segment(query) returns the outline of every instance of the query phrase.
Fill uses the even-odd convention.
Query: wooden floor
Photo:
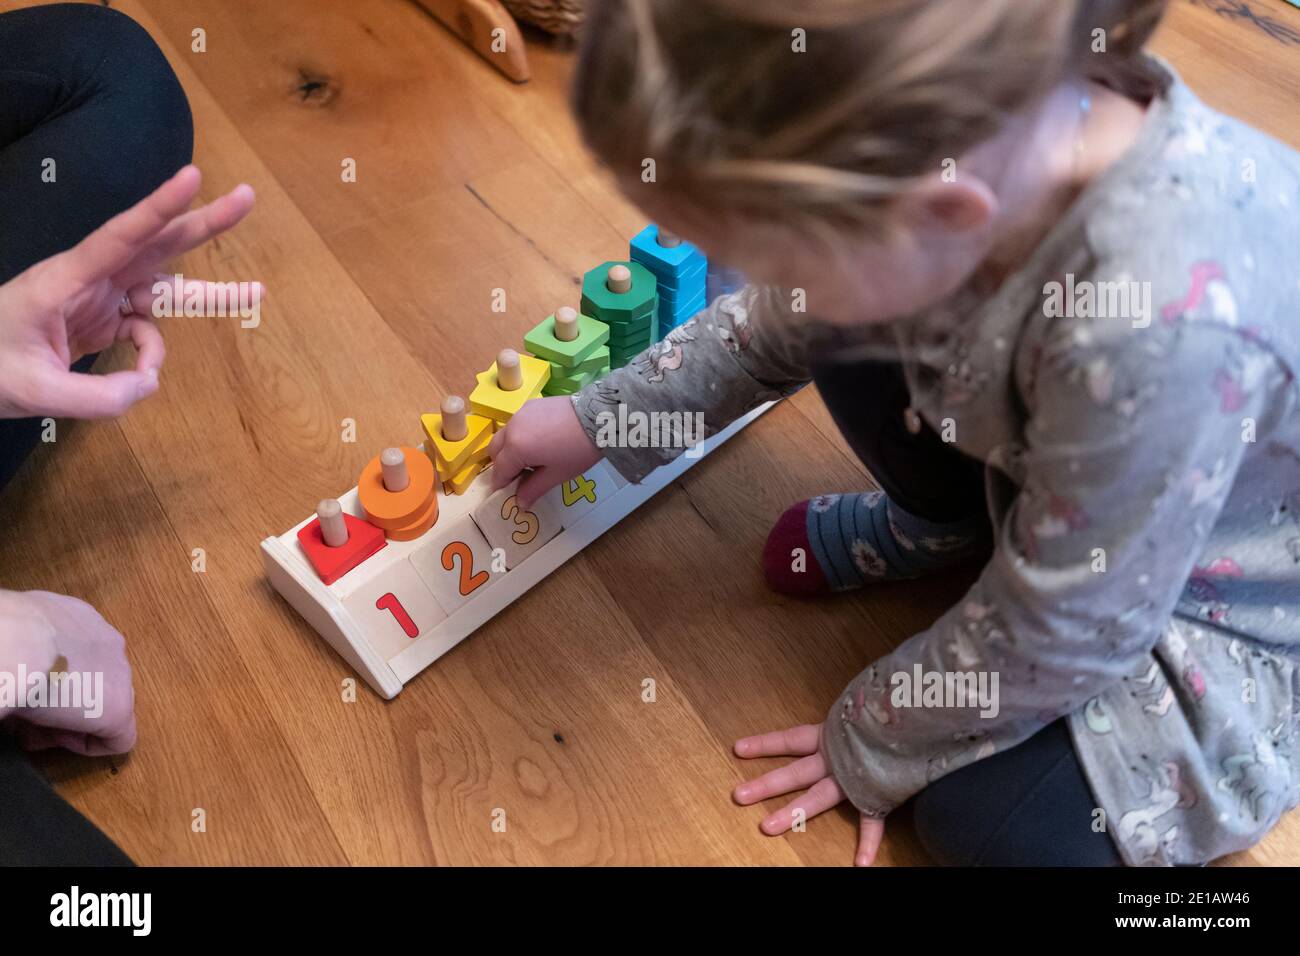
[[[728,792],[746,770],[728,751],[737,735],[820,719],[852,674],[935,618],[964,590],[964,579],[904,585],[817,604],[786,602],[764,590],[758,556],[771,521],[793,500],[868,484],[811,390],[777,409],[603,538],[385,703],[362,686],[354,703],[341,699],[346,667],[262,581],[258,542],[297,523],[321,496],[345,491],[378,448],[418,437],[418,419],[556,305],[575,304],[580,273],[620,253],[644,219],[617,196],[581,150],[563,103],[571,56],[534,42],[532,83],[516,88],[465,50],[412,0],[114,0],[152,32],[174,64],[193,104],[206,197],[248,180],[260,194],[255,214],[234,233],[180,263],[185,274],[265,281],[273,294],[256,331],[229,320],[172,320],[163,391],[117,424],[66,424],[0,501],[0,528],[23,547],[0,552],[0,583],[76,594],[93,603],[128,636],[142,738],[129,760],[44,759],[60,790],[143,864],[848,864],[854,848],[855,820],[843,807],[799,834],[771,840],[756,831],[764,809],[734,807]],[[1300,145],[1300,12],[1277,0],[1248,3],[1296,35],[1229,14],[1247,4],[1178,0],[1158,46],[1210,102]],[[1235,863],[1300,864],[1300,814]],[[882,863],[926,862],[901,814],[888,831]],[[508,314],[489,310],[495,287],[508,290]],[[340,442],[342,419],[356,419],[359,442]],[[341,161],[356,159],[357,183],[341,183]],[[206,29],[207,53],[190,52],[194,28]],[[641,702],[644,678],[657,681],[657,702]],[[206,833],[191,830],[195,809],[206,811]],[[191,570],[197,548],[206,551],[206,571]],[[506,832],[492,830],[497,808],[506,810]]]

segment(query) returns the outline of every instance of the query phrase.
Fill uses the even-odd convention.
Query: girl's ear
[[[937,178],[925,180],[916,188],[908,192],[900,202],[900,208],[905,220],[914,227],[924,230],[938,230],[952,232],[966,232],[980,230],[991,222],[998,210],[998,200],[991,188],[981,179],[968,175],[959,182],[945,182]]]

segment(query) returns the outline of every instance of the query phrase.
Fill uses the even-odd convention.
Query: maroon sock
[[[763,566],[768,585],[777,592],[797,596],[808,596],[830,592],[830,585],[815,557],[809,541],[807,514],[810,501],[803,501],[789,508],[777,521],[770,532],[764,549]]]

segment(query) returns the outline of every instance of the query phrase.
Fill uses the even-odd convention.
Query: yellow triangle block
[[[434,462],[440,479],[445,481],[459,472],[469,463],[486,458],[488,445],[494,432],[492,420],[476,414],[467,414],[467,437],[455,443],[443,437],[441,427],[442,415],[432,413],[421,415],[421,422],[427,438],[426,451]]]
[[[448,479],[443,482],[444,491],[449,494],[461,495],[472,483],[475,479],[486,467],[488,463],[485,458],[469,464],[452,478]]]
[[[476,376],[478,384],[469,396],[470,409],[475,414],[490,418],[500,424],[505,424],[526,401],[540,396],[542,389],[550,379],[551,367],[549,362],[529,355],[519,355],[523,382],[520,388],[513,391],[505,391],[497,385],[497,366],[495,361],[490,368]]]

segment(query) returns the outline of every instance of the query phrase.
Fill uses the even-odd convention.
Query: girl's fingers
[[[201,175],[196,166],[185,167],[141,202],[110,220],[65,254],[64,264],[71,270],[74,284],[85,285],[112,276],[130,264],[145,246],[167,227],[190,203],[197,194],[201,183]]]
[[[492,459],[492,493],[506,486],[526,468],[525,462],[508,440],[509,426],[505,430],[495,435],[489,447],[489,453]]]
[[[815,753],[763,775],[756,779],[739,785],[733,795],[736,802],[742,805],[749,805],[787,793],[806,788],[829,775],[821,753]]]
[[[816,782],[806,793],[778,811],[765,818],[760,825],[761,832],[774,837],[789,830],[799,821],[805,822],[817,815],[839,804],[845,797],[834,777],[826,776]]]
[[[819,749],[821,730],[821,724],[810,724],[750,737],[742,738],[735,743],[734,750],[737,756],[748,759],[759,757],[776,756],[802,756],[814,753]]]
[[[860,831],[857,851],[855,857],[855,866],[866,867],[873,865],[884,833],[885,821],[880,818],[873,818],[862,815],[860,822]]]

